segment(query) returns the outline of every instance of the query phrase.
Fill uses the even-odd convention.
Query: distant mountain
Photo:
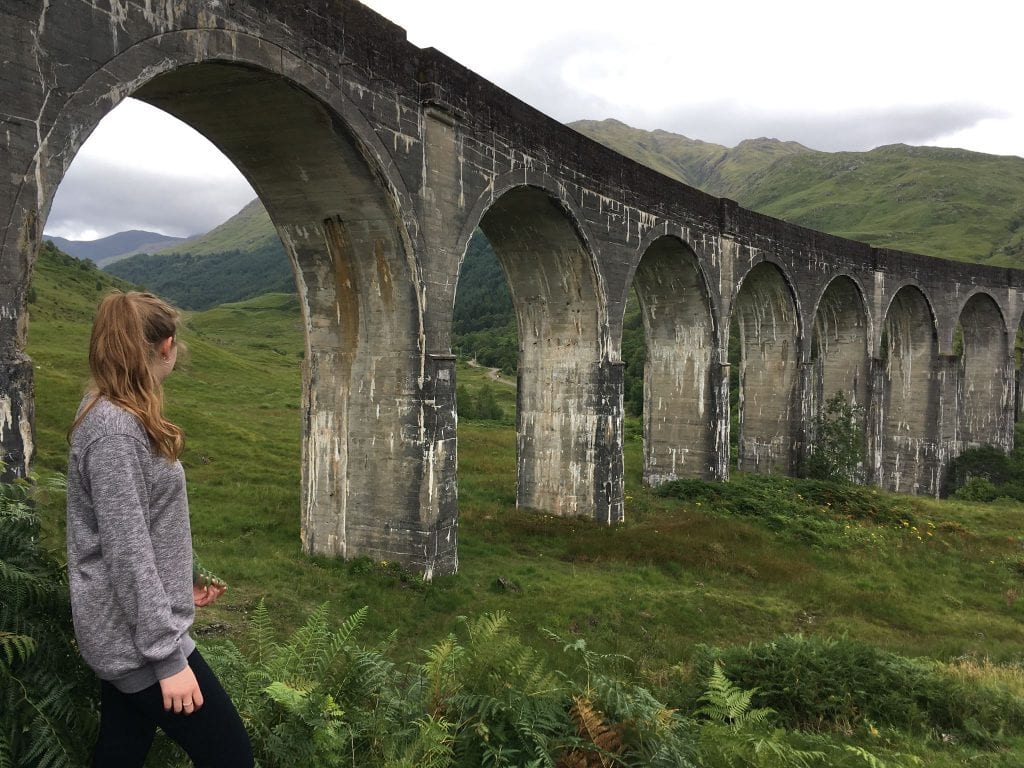
[[[269,292],[294,292],[295,288],[292,270],[282,245],[266,211],[258,200],[254,200],[234,216],[208,233],[151,254],[138,254],[108,265],[105,270],[111,274],[160,294],[184,309],[204,310],[223,303],[245,300]]]
[[[217,227],[204,234],[184,242],[166,247],[157,252],[163,255],[188,254],[195,256],[208,256],[233,251],[265,251],[272,247],[278,248],[283,259],[285,255],[275,228],[258,197],[246,205],[239,212]]]
[[[65,253],[79,259],[89,259],[101,267],[137,253],[153,252],[177,243],[187,242],[187,238],[171,237],[158,233],[139,230],[130,230],[99,239],[88,241],[77,241],[44,234],[44,238],[53,242],[56,247]]]
[[[750,177],[768,168],[781,158],[818,153],[798,143],[765,138],[745,140],[733,148],[693,139],[662,130],[648,131],[634,128],[613,118],[601,121],[583,120],[568,124],[575,130],[657,171],[714,195],[736,199],[736,195],[743,190]]]
[[[714,195],[728,197],[753,210],[808,227],[876,245],[964,261],[1024,268],[1024,159],[1012,156],[996,156],[956,149],[891,145],[864,152],[821,153],[796,143],[763,138],[745,141],[730,149],[667,132],[636,129],[615,120],[571,122],[572,128],[643,164]]]

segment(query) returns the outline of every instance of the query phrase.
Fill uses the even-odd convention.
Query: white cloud
[[[130,229],[140,229],[172,236],[187,236],[202,233],[223,222],[257,196],[239,171],[212,143],[188,126],[164,112],[139,101],[127,99],[105,117],[79,151],[58,188],[46,226],[46,233],[76,240],[94,239]]]

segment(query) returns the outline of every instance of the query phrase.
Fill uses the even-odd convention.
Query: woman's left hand
[[[200,607],[208,606],[217,600],[226,590],[226,585],[222,586],[211,584],[205,585],[193,584],[193,597],[195,606]]]

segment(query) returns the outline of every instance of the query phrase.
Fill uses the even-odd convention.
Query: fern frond
[[[750,751],[758,760],[761,764],[793,766],[793,768],[811,768],[825,760],[827,756],[825,752],[814,750],[803,750],[795,748],[782,740],[783,733],[779,732],[769,736],[753,737],[749,738]]]
[[[289,641],[279,648],[275,656],[271,675],[279,680],[294,681],[312,681],[316,679],[316,672],[321,660],[326,654],[330,644],[330,631],[328,623],[328,607],[325,602],[312,612],[304,624],[295,631]]]
[[[580,737],[593,745],[596,749],[579,748],[572,750],[565,755],[559,763],[559,768],[608,768],[613,765],[610,755],[619,754],[623,746],[621,731],[607,723],[602,713],[596,710],[588,699],[582,696],[573,696],[573,705],[570,709],[570,717],[574,724]]]
[[[274,638],[274,634],[265,603],[265,599],[261,598],[249,619],[249,637],[252,648],[251,660],[256,667],[265,671],[270,658],[277,648]]]
[[[363,606],[344,621],[339,629],[328,636],[328,643],[325,652],[317,659],[312,673],[315,679],[322,679],[326,678],[336,659],[349,648],[352,638],[363,625],[368,614],[368,606]]]
[[[704,717],[713,722],[729,725],[735,728],[763,725],[775,712],[769,708],[751,709],[751,703],[757,689],[744,690],[733,684],[726,676],[720,664],[716,660],[708,684],[708,688],[698,700],[705,703],[693,714]]]
[[[296,713],[302,710],[309,693],[308,690],[303,690],[278,681],[272,683],[263,690],[274,701],[282,706],[291,713]]]
[[[14,665],[15,661],[24,662],[36,651],[37,645],[33,638],[23,635],[0,631],[0,654],[4,658],[0,658],[0,664],[9,669]]]
[[[74,757],[61,735],[63,731],[60,717],[53,717],[54,704],[68,695],[68,688],[53,686],[42,700],[34,701],[27,697],[24,701],[33,709],[34,713],[29,729],[32,736],[29,747],[24,756],[25,764],[32,765],[38,768],[71,768],[74,764]]]
[[[459,672],[466,658],[466,649],[458,643],[454,635],[451,634],[425,651],[427,659],[422,668],[426,678],[428,694],[427,711],[431,717],[441,716],[447,711],[448,701],[462,690],[462,684],[459,678]]]
[[[16,605],[24,605],[31,601],[44,600],[54,588],[44,578],[6,560],[0,560],[0,589],[5,594],[5,598]]]
[[[855,745],[844,745],[844,751],[853,755],[859,758],[870,768],[899,768],[908,764],[919,765],[923,764],[921,758],[915,755],[910,755],[899,753],[892,756],[895,762],[890,763],[865,748]]]

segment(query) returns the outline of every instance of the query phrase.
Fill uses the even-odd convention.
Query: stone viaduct
[[[969,445],[1011,446],[1015,411],[1014,341],[1024,307],[1024,273],[872,248],[778,221],[674,182],[591,141],[529,107],[437,51],[411,45],[403,30],[353,0],[6,0],[0,7],[0,323],[0,445],[8,476],[27,473],[33,453],[33,373],[24,351],[28,327],[26,299],[34,259],[54,193],[77,150],[104,115],[129,95],[166,110],[210,138],[244,173],[268,209],[293,264],[305,328],[301,533],[308,552],[402,560],[428,577],[457,568],[455,367],[449,341],[459,268],[469,239],[479,227],[497,251],[512,291],[519,329],[518,504],[613,523],[623,518],[623,406],[620,340],[626,297],[636,286],[649,344],[645,376],[645,476],[651,484],[677,477],[726,478],[730,469],[729,334],[739,333],[739,470],[793,473],[813,439],[810,426],[822,400],[839,390],[866,407],[868,480],[896,491],[936,494],[947,460]]]

